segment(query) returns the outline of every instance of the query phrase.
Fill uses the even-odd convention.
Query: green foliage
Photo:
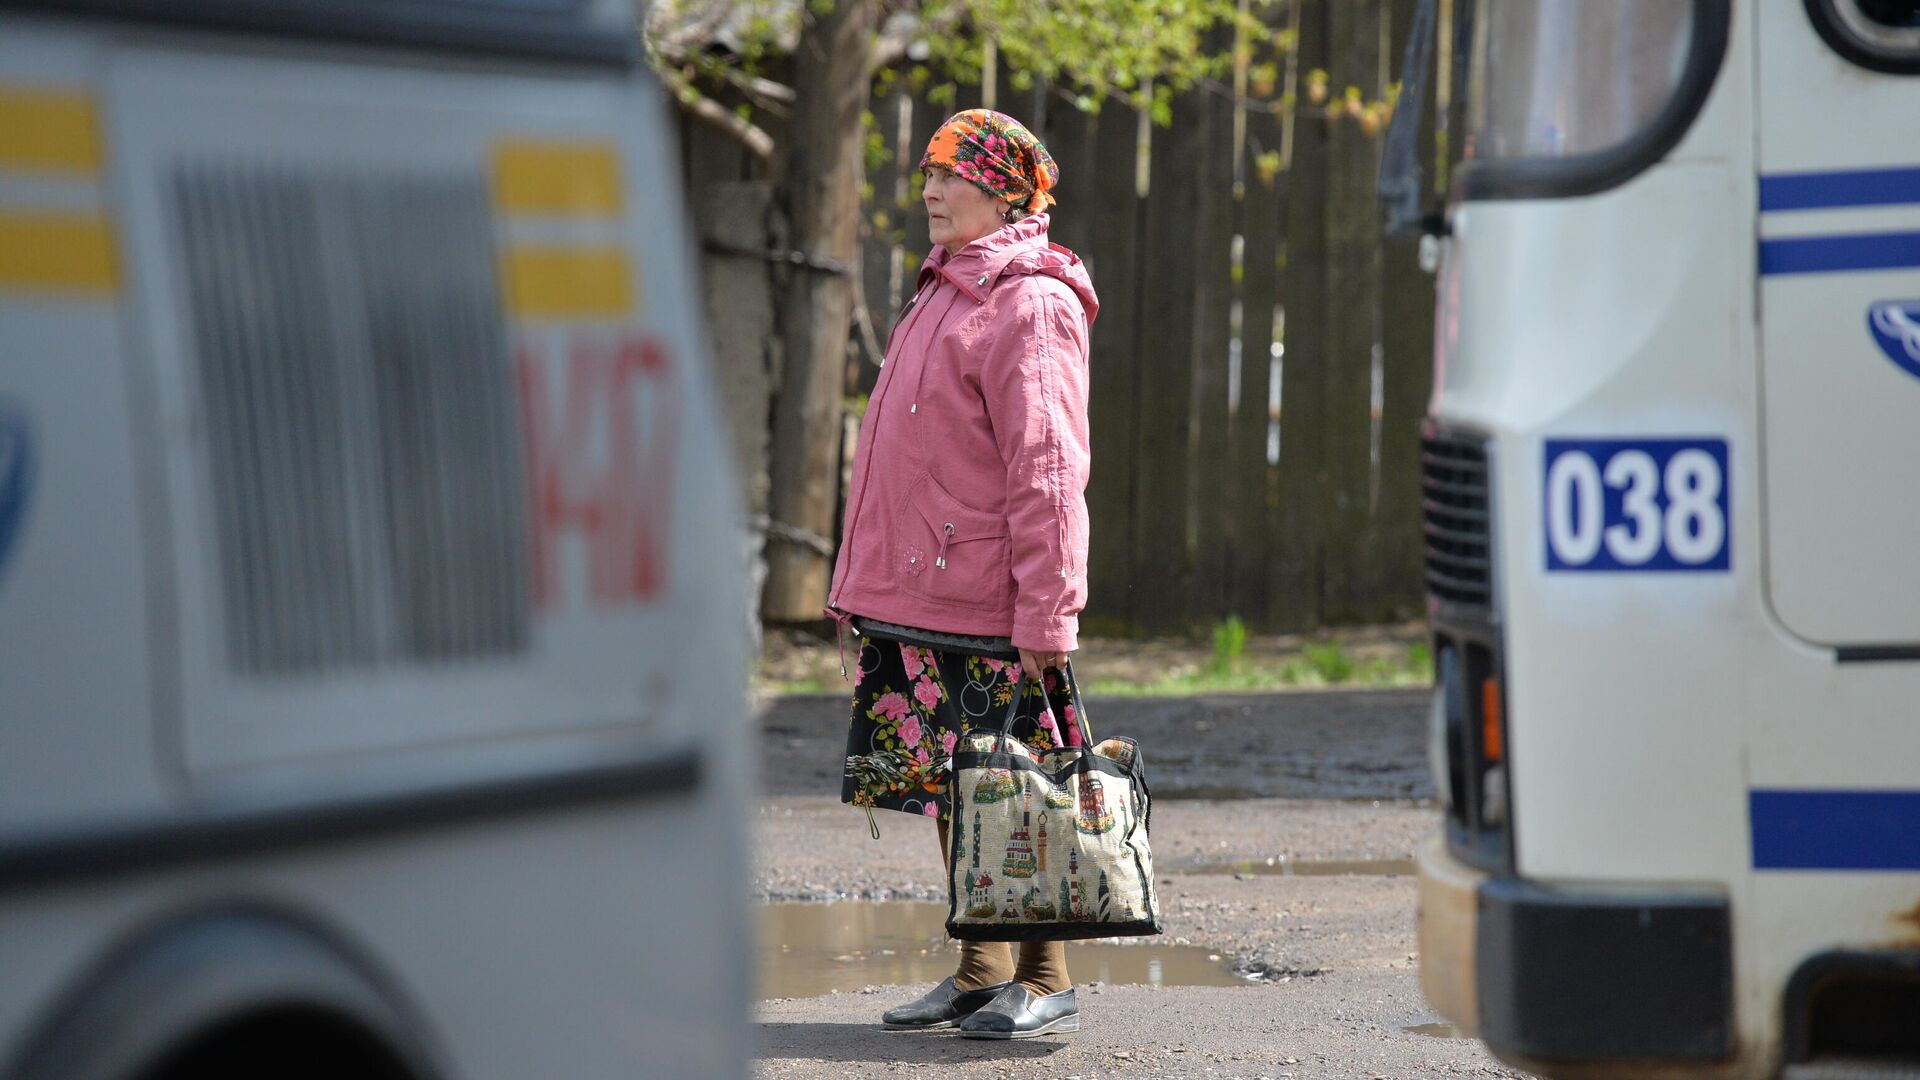
[[[980,81],[989,44],[998,51],[998,64],[1015,90],[1024,91],[1041,81],[1062,91],[1083,111],[1096,111],[1103,100],[1121,99],[1168,125],[1173,96],[1204,79],[1221,79],[1232,72],[1235,41],[1243,59],[1270,42],[1287,42],[1277,53],[1291,47],[1291,33],[1271,31],[1262,18],[1278,0],[1254,0],[1244,15],[1237,0],[908,0],[881,6],[878,22],[901,12],[915,17],[925,32],[909,52],[914,59],[904,78],[906,91],[919,94],[932,85],[929,101],[951,108],[955,87]],[[657,0],[644,28],[654,64],[711,93],[735,73],[760,76],[767,60],[794,41],[802,19],[823,18],[838,3],[875,3],[879,0],[730,0]],[[1264,98],[1278,77],[1278,62],[1268,57],[1255,76],[1256,91]],[[900,89],[902,73],[888,67],[874,73],[876,93]]]
[[[1236,615],[1231,615],[1216,626],[1212,634],[1213,654],[1208,664],[1209,670],[1217,674],[1228,674],[1240,667],[1244,656],[1247,634],[1245,624]]]
[[[1433,658],[1430,644],[1423,642],[1416,642],[1408,648],[1408,662],[1411,667],[1427,672],[1430,681],[1433,668]]]
[[[863,156],[865,168],[869,173],[885,166],[892,157],[892,152],[875,116],[871,110],[864,110],[862,116],[863,138]],[[864,198],[870,199],[872,194],[868,193]]]
[[[1324,686],[1341,684],[1353,680],[1358,673],[1357,666],[1339,645],[1331,643],[1305,645],[1299,655],[1289,659],[1281,667],[1281,676],[1289,685],[1304,686]]]
[[[1254,160],[1255,171],[1260,182],[1269,187],[1273,186],[1283,165],[1282,154],[1277,150],[1268,150],[1257,155]]]
[[[1219,38],[1231,41],[1231,30],[1242,19],[1233,0],[922,0],[921,17],[931,23],[957,22],[958,32],[929,37],[930,60],[959,82],[977,80],[987,42],[998,48],[1002,69],[1017,73],[1014,80],[1039,78],[1074,90],[1089,103],[1115,96],[1138,108],[1154,108],[1156,101],[1206,78],[1217,78],[1228,72],[1231,59]],[[1248,25],[1259,25],[1251,14]]]
[[[1205,82],[1217,90],[1227,80],[1256,109],[1333,124],[1350,123],[1370,137],[1383,133],[1400,94],[1396,83],[1372,100],[1360,86],[1334,87],[1325,68],[1294,73],[1300,45],[1296,29],[1274,25],[1281,0],[1250,0],[1245,12],[1235,0],[853,0],[656,0],[644,27],[650,57],[684,106],[717,96],[747,126],[790,115],[795,106],[760,82],[771,59],[792,46],[805,22],[829,14],[837,2],[874,4],[876,25],[902,15],[912,17],[920,35],[907,51],[911,60],[874,71],[874,92],[922,94],[937,108],[953,108],[959,87],[980,81],[989,47],[1016,92],[1043,85],[1084,112],[1096,113],[1105,100],[1120,100],[1165,127],[1171,122],[1175,96]],[[885,141],[869,123],[862,152],[869,169],[887,160]],[[1254,162],[1260,182],[1271,185],[1287,163],[1263,151]]]

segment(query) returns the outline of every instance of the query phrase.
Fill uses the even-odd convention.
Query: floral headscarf
[[[993,197],[1017,207],[1038,213],[1056,200],[1047,193],[1059,183],[1058,167],[1039,140],[1023,125],[1010,116],[983,108],[960,112],[945,122],[934,134],[919,166],[922,170],[936,166],[950,169],[954,175],[972,183]]]

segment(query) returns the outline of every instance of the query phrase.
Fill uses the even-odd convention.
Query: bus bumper
[[[1419,880],[1418,936],[1423,990],[1437,1012],[1511,1062],[1725,1061],[1733,1051],[1730,916],[1726,896],[1698,890],[1548,887],[1511,877],[1493,877],[1468,866],[1449,853],[1443,837],[1435,834],[1417,852]]]
[[[1442,833],[1436,832],[1425,840],[1416,852],[1418,879],[1417,944],[1423,993],[1431,1006],[1446,1020],[1472,1035],[1479,1036],[1476,972],[1478,889],[1488,876],[1451,856]]]

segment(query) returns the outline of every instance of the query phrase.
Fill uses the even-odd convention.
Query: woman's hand
[[[1063,670],[1071,654],[1066,651],[1036,651],[1023,648],[1019,650],[1023,674],[1027,673],[1037,680],[1041,679],[1045,670],[1050,669]]]

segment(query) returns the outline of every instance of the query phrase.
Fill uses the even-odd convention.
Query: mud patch
[[[858,902],[762,904],[759,910],[758,995],[761,999],[809,997],[879,985],[932,985],[953,973],[959,947],[945,935],[946,904],[908,901]],[[1076,983],[1141,984],[1156,986],[1245,986],[1251,980],[1235,973],[1227,956],[1198,947],[1161,944],[1159,939],[1141,939],[1135,944],[1067,943],[1068,970]]]
[[[1452,1024],[1442,1022],[1403,1027],[1402,1031],[1412,1034],[1445,1039],[1470,1039],[1474,1037],[1467,1032]]]

